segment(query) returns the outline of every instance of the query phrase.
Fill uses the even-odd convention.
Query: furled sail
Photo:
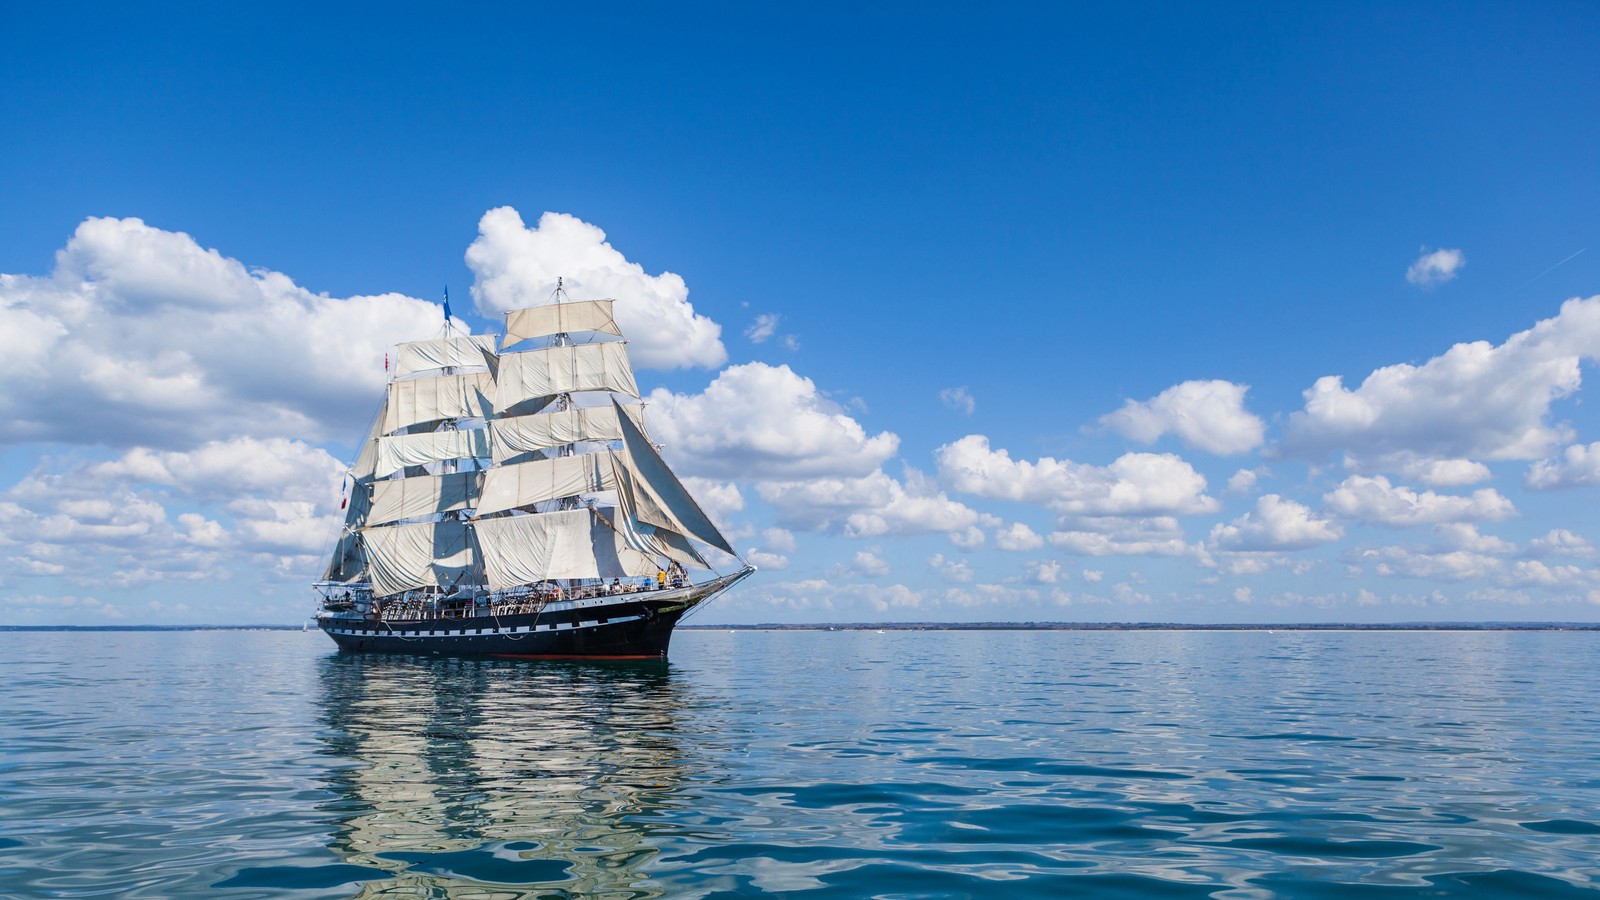
[[[523,453],[555,447],[580,441],[599,440],[610,441],[622,439],[622,432],[617,420],[619,408],[637,423],[642,407],[635,405],[576,408],[545,413],[490,420],[488,426],[493,438],[491,447],[494,462],[498,464]]]
[[[368,516],[368,524],[376,525],[471,507],[476,504],[484,474],[475,471],[431,476],[418,476],[374,482],[372,509]]]
[[[476,583],[481,577],[473,548],[471,532],[463,522],[447,519],[438,522],[365,528],[362,532],[367,552],[373,594],[384,596],[412,589]]]
[[[499,359],[494,400],[495,409],[503,413],[526,401],[577,391],[614,391],[638,398],[639,391],[628,361],[624,344],[619,342],[563,346],[503,354]]]
[[[592,300],[544,305],[510,311],[506,316],[506,335],[502,347],[508,347],[522,340],[572,332],[598,332],[621,336],[621,332],[613,317],[613,300]]]
[[[378,451],[375,472],[379,477],[409,466],[413,466],[452,459],[489,457],[488,433],[483,427],[380,437],[378,441]]]
[[[588,454],[498,466],[484,473],[484,481],[476,509],[477,516],[532,506],[536,503],[580,494],[615,489],[616,483],[609,457],[604,454]]]
[[[592,510],[586,507],[535,515],[506,517],[476,521],[473,527],[483,555],[484,570],[490,590],[496,590],[558,578],[610,578],[639,573],[627,571],[618,553],[616,532]]]
[[[479,401],[480,393],[486,395],[493,391],[494,377],[487,371],[390,382],[383,433],[389,434],[412,425],[449,419],[482,417],[484,412]]]
[[[695,538],[730,555],[737,555],[727,540],[710,520],[630,418],[619,415],[625,463],[629,469],[634,515],[642,522]]]
[[[486,334],[444,338],[400,344],[397,349],[396,376],[403,376],[422,371],[452,367],[471,367],[484,366],[486,358],[496,352],[494,335]]]

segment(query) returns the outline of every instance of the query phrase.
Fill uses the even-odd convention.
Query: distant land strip
[[[932,622],[760,624],[683,624],[676,627],[680,631],[1099,631],[1581,631],[1589,632],[1600,631],[1600,622],[1412,622],[1390,623],[1204,623],[1139,622],[976,622],[968,623]],[[221,631],[304,631],[301,625],[256,624],[252,625],[0,625],[0,632],[198,632]]]
[[[857,623],[733,625],[679,624],[678,630],[817,631],[1278,631],[1344,631],[1348,630],[1387,631],[1600,631],[1600,623],[1576,622],[1415,622],[1393,623],[1190,623],[1148,622],[977,622],[971,623],[898,622],[894,623]]]

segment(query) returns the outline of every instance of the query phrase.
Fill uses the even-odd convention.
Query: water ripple
[[[0,881],[11,897],[732,897],[768,893],[814,897],[1271,897],[1578,896],[1600,887],[1592,845],[1600,822],[1600,692],[1591,678],[1592,634],[1183,633],[683,633],[671,664],[569,664],[336,655],[315,633],[97,634],[94,654],[81,653],[82,635],[1,635],[0,674],[7,685],[0,742]]]

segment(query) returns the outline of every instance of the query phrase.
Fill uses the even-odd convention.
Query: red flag
[[[385,372],[389,371],[389,356],[386,351],[385,358]]]

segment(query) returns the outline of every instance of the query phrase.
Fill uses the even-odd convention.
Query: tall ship
[[[571,300],[559,284],[548,304],[507,312],[504,337],[453,333],[447,297],[443,336],[398,345],[386,396],[347,478],[345,517],[323,578],[313,586],[320,599],[316,622],[343,650],[559,658],[658,658],[666,655],[674,626],[686,615],[753,573],[660,455],[648,436],[639,392],[610,300]]]

